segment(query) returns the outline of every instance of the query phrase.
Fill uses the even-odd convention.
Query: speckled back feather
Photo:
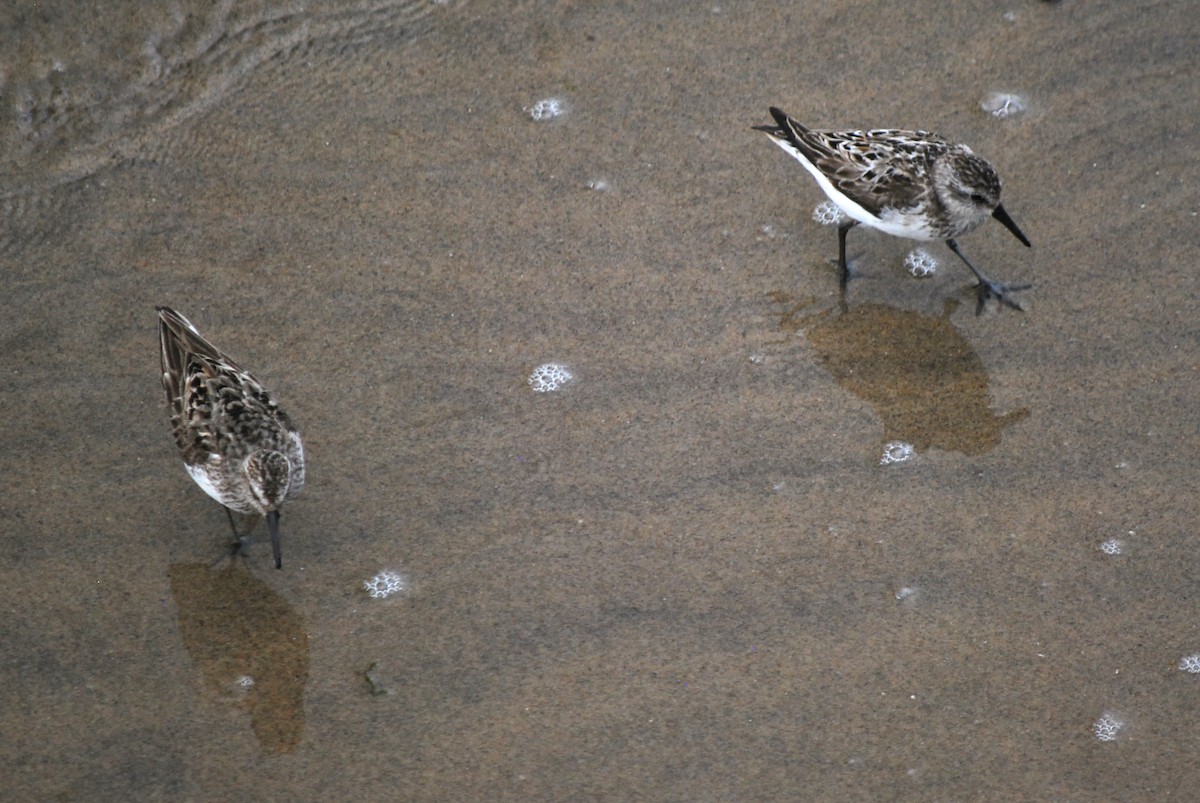
[[[257,380],[204,338],[184,316],[167,307],[159,307],[162,379],[171,413],[172,434],[187,466],[203,465],[214,459],[240,461],[255,451],[265,450],[279,452],[291,458],[296,454],[299,442],[296,429],[286,414]],[[302,455],[292,460],[291,479],[287,497],[292,498],[299,493],[304,481],[304,464]]]
[[[916,208],[931,201],[931,183],[925,179],[934,161],[951,148],[951,144],[935,134],[921,130],[882,129],[843,131],[809,129],[785,116],[786,125],[780,125],[772,134],[785,138],[825,174],[843,194],[877,217],[886,208]]]

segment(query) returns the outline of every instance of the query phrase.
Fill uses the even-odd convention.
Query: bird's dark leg
[[[273,551],[273,555],[276,569],[281,569],[281,559],[280,536],[278,524],[280,515],[278,510],[271,510],[266,517]]]
[[[839,259],[838,263],[839,277],[839,285],[843,295],[846,289],[849,277],[849,270],[846,255],[846,236],[848,231],[858,224],[856,220],[849,220],[840,224],[838,228],[839,244]]]
[[[218,559],[217,564],[242,552],[249,542],[249,531],[244,535],[239,533],[230,508],[224,507],[234,538],[233,542],[229,545],[228,550],[222,558]]]
[[[232,516],[231,508],[225,507],[224,508],[227,514],[227,517],[231,527],[235,540],[240,541],[241,536],[239,534]]]
[[[977,291],[978,295],[977,310],[977,315],[981,313],[988,298],[994,297],[1002,304],[1010,307],[1019,311],[1023,311],[1019,304],[1007,296],[1007,292],[1019,291],[1029,289],[1032,284],[1004,284],[992,281],[983,275],[960,250],[954,239],[948,239],[945,244],[966,264],[978,279]]]

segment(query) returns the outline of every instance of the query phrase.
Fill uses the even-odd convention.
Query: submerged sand
[[[104,21],[6,13],[4,219],[0,248],[6,289],[0,419],[5,627],[0,751],[12,800],[410,799],[414,800],[1159,799],[1189,796],[1200,781],[1193,743],[1200,678],[1178,668],[1200,645],[1196,613],[1197,287],[1195,14],[1187,3],[971,3],[935,9],[868,2],[699,4],[445,3],[181,6],[175,16],[115,5]],[[856,229],[850,246],[861,274],[840,306],[832,265],[837,236],[810,219],[819,189],[757,131],[772,104],[817,127],[924,127],[972,145],[1004,177],[1005,206],[1035,245],[1028,251],[994,223],[959,242],[996,279],[1032,283],[1024,312],[975,312],[968,273],[940,244],[936,276],[916,281],[901,266],[913,244]],[[268,546],[212,570],[229,536],[225,514],[188,479],[173,452],[158,380],[154,305],[172,304],[274,391],[303,432],[311,466],[304,494],[283,513],[284,571],[271,569]],[[368,598],[361,584],[385,568],[405,573],[410,590],[385,600]],[[525,379],[546,362],[565,364],[574,378],[556,393],[534,393]],[[991,91],[1021,93],[1026,113],[996,120],[979,107]],[[528,111],[541,99],[561,100],[565,114],[535,122]],[[880,465],[887,444],[911,444],[910,461]]]

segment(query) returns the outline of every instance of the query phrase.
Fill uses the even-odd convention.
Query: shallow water
[[[931,11],[867,2],[610,6],[561,3],[180,3],[160,14],[131,3],[91,18],[73,4],[35,14],[0,9],[1,262],[6,282],[0,422],[5,620],[0,749],[12,799],[480,799],[1159,799],[1189,796],[1200,781],[1194,742],[1200,679],[1178,665],[1200,649],[1195,538],[1198,370],[1195,19],[1188,3],[969,3]],[[817,127],[925,127],[969,144],[998,167],[1008,210],[1035,245],[1028,251],[995,223],[961,239],[963,250],[998,280],[1033,283],[1024,312],[975,314],[968,272],[939,244],[937,276],[917,281],[901,265],[913,244],[857,229],[850,236],[858,273],[842,309],[831,264],[837,235],[810,219],[820,190],[757,131],[772,104]],[[171,445],[158,377],[154,304],[172,304],[273,390],[302,429],[311,466],[305,491],[283,514],[283,572],[262,543],[244,561],[208,569],[230,537],[224,513],[187,478]],[[547,361],[567,365],[574,379],[556,393],[534,393],[525,379]],[[386,600],[368,598],[362,583],[386,568],[404,572],[412,587]],[[979,106],[995,90],[1027,98],[1025,114],[995,120]],[[528,110],[553,97],[567,112],[536,123]],[[891,442],[913,446],[909,461],[879,464]]]

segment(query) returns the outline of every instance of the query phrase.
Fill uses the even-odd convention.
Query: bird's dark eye
[[[978,204],[986,204],[987,200],[982,195],[977,193],[973,193],[970,197],[972,201]]]

